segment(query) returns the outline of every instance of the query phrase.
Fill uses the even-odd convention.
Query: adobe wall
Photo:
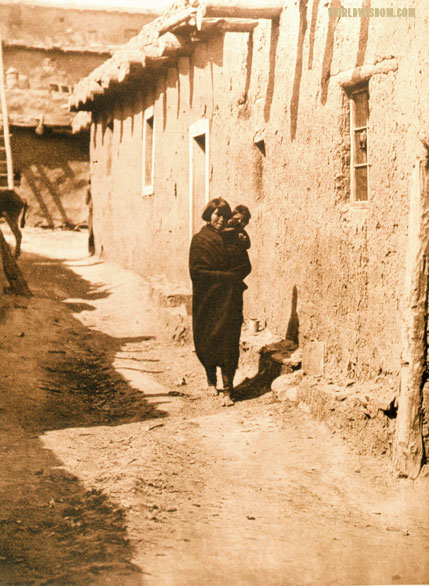
[[[423,149],[417,135],[425,123],[422,73],[417,65],[423,58],[425,21],[421,5],[416,19],[374,18],[369,21],[345,17],[336,24],[328,19],[327,7],[315,1],[311,4],[288,3],[278,27],[260,23],[253,36],[233,33],[201,43],[190,60],[184,58],[155,82],[125,92],[105,110],[113,112],[113,131],[108,130],[99,111],[91,142],[96,234],[106,255],[145,276],[164,274],[188,287],[187,258],[189,242],[189,125],[204,116],[210,120],[210,197],[223,196],[233,204],[244,203],[253,211],[250,225],[252,274],[247,278],[245,314],[265,320],[270,330],[284,336],[290,320],[293,292],[297,294],[300,345],[314,338],[327,344],[327,370],[361,379],[397,375],[400,365],[400,315],[408,220],[408,186],[411,168]],[[349,101],[334,76],[358,65],[379,63],[392,57],[398,60],[398,70],[370,78],[370,203],[362,208],[350,203],[349,168]],[[142,108],[155,102],[155,195],[142,197]],[[255,136],[265,137],[265,157],[254,145]]]
[[[25,4],[14,2],[0,4],[0,31],[4,41],[19,40],[29,45],[33,45],[38,42],[44,45],[65,45],[85,47],[90,48],[99,45],[121,45],[139,32],[142,26],[154,18],[157,14],[147,10],[144,14],[136,12],[113,10],[94,10]]]
[[[18,191],[30,204],[27,221],[31,225],[51,226],[84,224],[87,220],[87,208],[85,201],[89,171],[88,137],[51,134],[47,127],[42,138],[34,134],[34,127],[41,118],[47,126],[69,127],[71,117],[66,108],[71,88],[81,77],[87,75],[105,60],[111,47],[122,45],[138,32],[142,26],[154,18],[156,14],[147,10],[145,14],[120,11],[69,9],[9,2],[0,4],[0,32],[3,42],[3,58],[10,118],[12,123],[14,168],[24,172],[22,184]],[[26,131],[18,125],[34,126]],[[15,70],[14,75],[7,75],[11,68]]]
[[[21,77],[16,87],[36,89],[48,89],[50,83],[57,83],[72,86],[83,76],[87,75],[105,60],[106,56],[88,53],[66,53],[59,50],[44,50],[35,48],[9,47],[4,48],[3,60],[5,73],[12,67],[16,69]],[[8,76],[6,76],[6,84],[8,85]],[[22,76],[26,78],[23,83]]]
[[[12,147],[14,155],[14,169],[21,171],[22,175],[21,185],[17,190],[21,197],[27,200],[29,206],[26,223],[35,226],[59,226],[64,225],[73,226],[87,223],[87,212],[86,198],[89,170],[89,155],[88,140],[83,137],[46,133],[41,138],[35,134],[33,129],[13,128]]]

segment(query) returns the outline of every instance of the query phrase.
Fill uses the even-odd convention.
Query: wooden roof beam
[[[206,19],[204,18],[201,24],[200,31],[197,33],[226,32],[237,32],[248,33],[253,31],[258,26],[259,22],[258,20],[250,19]]]
[[[70,99],[69,106],[72,111],[79,110],[87,109],[87,105],[89,94],[89,82],[86,80],[82,80],[77,86],[73,95]]]
[[[192,53],[193,47],[192,42],[188,38],[168,32],[160,37],[158,43],[160,52],[159,55],[162,56],[183,56],[188,55]]]
[[[121,83],[130,75],[140,71],[142,72],[145,66],[145,56],[141,51],[135,50],[121,50],[101,66],[97,73],[97,77],[95,81],[100,83],[103,89],[108,89],[111,83]]]
[[[195,8],[189,8],[175,12],[165,19],[163,25],[159,27],[158,32],[158,37],[160,37],[164,34],[176,28],[182,24],[187,22],[196,15],[197,9]]]
[[[279,18],[284,7],[284,2],[279,0],[261,1],[263,0],[207,0],[198,8],[197,25],[201,23],[204,17],[211,18],[239,18],[262,19],[272,19]]]
[[[174,60],[170,57],[166,56],[147,56],[146,59],[146,65],[147,69],[156,69],[160,68]]]
[[[118,81],[118,83],[124,82],[126,78],[138,75],[142,73],[144,69],[146,61],[145,56],[141,51],[133,50],[135,51],[121,51],[120,58],[116,69],[117,75],[113,75],[113,79]]]

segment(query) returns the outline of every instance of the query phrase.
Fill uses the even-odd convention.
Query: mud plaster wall
[[[22,172],[22,180],[18,192],[28,203],[27,221],[28,225],[41,226],[50,226],[86,224],[87,219],[86,193],[88,184],[89,166],[89,156],[88,139],[69,135],[51,134],[47,131],[42,137],[38,137],[32,129],[13,128],[12,145],[14,156],[14,169]]]
[[[139,31],[142,26],[154,18],[154,14],[147,11],[146,14],[121,11],[97,10],[63,8],[54,6],[22,5],[16,2],[0,4],[0,31],[4,40],[19,40],[31,45],[37,42],[47,45],[56,44],[86,47],[90,49],[91,45],[119,45],[125,42]]]
[[[23,128],[12,126],[12,148],[14,168],[23,172],[22,183],[18,191],[28,202],[30,206],[27,217],[28,225],[50,226],[83,224],[87,222],[87,209],[85,200],[89,170],[89,145],[88,136],[77,137],[65,134],[54,133],[46,126],[42,137],[36,135],[33,128]],[[8,93],[9,113],[12,119],[35,125],[43,114],[45,123],[70,124],[70,118],[61,106],[66,107],[69,94],[56,92],[44,93],[36,90],[48,90],[50,82],[71,85],[103,61],[102,56],[86,54],[66,54],[59,51],[46,51],[34,49],[9,48],[5,49],[5,71],[12,65],[26,78],[27,84],[32,91],[11,89]]]
[[[4,51],[4,68],[6,73],[10,67],[16,68],[21,76],[26,76],[28,86],[32,89],[47,89],[50,83],[62,83],[72,85],[76,83],[82,76],[88,75],[91,71],[105,60],[105,56],[87,53],[67,53],[57,50],[45,50],[30,48],[6,47]]]
[[[360,378],[397,374],[400,366],[400,315],[407,232],[409,175],[421,147],[417,136],[422,120],[422,84],[416,64],[423,59],[425,25],[423,10],[416,19],[343,19],[333,24],[328,18],[327,8],[316,0],[311,4],[289,2],[278,25],[262,22],[252,35],[231,33],[200,44],[190,60],[181,59],[178,66],[105,105],[106,111],[113,112],[113,130],[106,129],[100,109],[91,142],[97,244],[108,256],[146,276],[162,274],[188,288],[187,259],[189,240],[189,125],[204,116],[210,121],[210,197],[225,196],[232,204],[245,203],[253,212],[250,226],[252,271],[245,298],[245,314],[266,320],[270,330],[285,336],[290,321],[293,290],[297,292],[297,311],[301,346],[312,338],[326,342],[327,370]],[[398,71],[372,77],[369,82],[370,102],[370,203],[362,208],[350,203],[348,100],[334,75],[363,64],[372,64],[395,56],[399,63]],[[155,103],[155,195],[142,197],[142,109]],[[253,144],[256,135],[265,139],[265,157]]]
[[[91,147],[91,170],[93,189],[96,246],[108,256],[145,276],[167,275],[170,280],[179,280],[188,288],[187,269],[187,249],[189,244],[188,153],[188,127],[194,120],[193,112],[189,112],[189,80],[187,76],[188,65],[185,59],[177,69],[169,70],[156,81],[147,79],[144,92],[139,86],[98,113],[96,124],[92,126]],[[154,104],[155,132],[155,156],[156,168],[155,191],[152,196],[142,196],[143,115],[144,109]],[[179,76],[181,91],[179,116],[176,84]],[[112,117],[111,129],[108,123]]]

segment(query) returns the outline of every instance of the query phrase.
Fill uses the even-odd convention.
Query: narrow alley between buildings
[[[21,268],[35,296],[29,299],[7,296],[0,310],[1,344],[0,436],[1,440],[0,585],[36,584],[185,586],[196,585],[407,584],[429,582],[429,530],[426,513],[429,502],[426,476],[414,481],[396,478],[387,461],[359,455],[355,449],[302,411],[275,400],[269,388],[260,388],[230,408],[222,408],[217,398],[204,395],[204,376],[191,346],[173,342],[160,326],[143,279],[100,258],[86,256],[86,233],[28,228],[24,233]]]

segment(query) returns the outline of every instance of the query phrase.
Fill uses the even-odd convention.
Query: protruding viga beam
[[[89,84],[87,80],[81,80],[77,85],[73,93],[69,99],[69,107],[71,111],[75,111],[79,109],[83,109],[88,101],[89,88]]]
[[[167,64],[171,63],[172,59],[171,57],[163,56],[146,56],[146,68],[151,69],[158,69],[165,66]]]
[[[245,0],[207,0],[199,9],[200,17],[225,18],[239,18],[262,19],[272,19],[280,17],[284,7],[285,3],[281,1],[277,1]]]
[[[89,86],[88,88],[89,92],[89,96],[91,100],[94,99],[95,96],[100,95],[104,93],[102,88],[101,87],[97,82],[93,80],[89,80]]]
[[[196,13],[196,8],[188,8],[173,13],[171,16],[167,17],[163,23],[158,29],[157,33],[159,37],[184,23],[188,22]]]
[[[192,42],[178,37],[168,32],[155,42],[145,46],[142,50],[132,49],[124,49],[118,52],[110,59],[97,69],[95,78],[91,79],[86,78],[80,81],[69,101],[69,105],[72,110],[81,109],[90,109],[87,103],[93,101],[94,97],[105,93],[110,87],[141,76],[145,68],[155,69],[163,66],[177,56],[190,54],[192,50]]]
[[[132,70],[140,69],[142,72],[145,64],[145,56],[141,51],[133,50],[129,51],[123,50],[113,55],[113,57],[102,66],[99,72],[101,87],[104,89],[108,89],[111,83],[122,83],[130,74]]]
[[[121,63],[126,62],[133,66],[137,66],[139,65],[144,68],[145,64],[145,56],[144,51],[140,50],[127,50],[126,49],[118,53],[118,57],[117,61]]]
[[[204,18],[200,26],[200,33],[208,32],[206,33],[215,32],[240,32],[247,33],[252,31],[259,25],[259,21],[255,19],[206,19]]]
[[[122,83],[128,77],[138,75],[142,73],[145,66],[145,56],[143,52],[137,50],[129,51],[124,50],[120,54],[119,58],[116,63],[117,75],[117,82]]]
[[[104,91],[100,84],[94,80],[86,78],[82,79],[84,80],[79,81],[70,97],[68,102],[69,108],[73,111],[86,104],[88,100],[92,100],[98,95],[104,94]]]
[[[166,34],[162,35],[159,39],[157,43],[159,50],[159,56],[165,56],[188,55],[192,52],[193,48],[192,42],[185,38],[181,36],[168,32]],[[150,47],[144,47],[145,52]]]
[[[397,71],[398,67],[398,62],[396,58],[391,58],[373,65],[366,65],[339,73],[330,77],[342,86],[346,88],[355,86],[357,84],[368,80],[373,76],[377,74],[386,74],[392,71]]]

